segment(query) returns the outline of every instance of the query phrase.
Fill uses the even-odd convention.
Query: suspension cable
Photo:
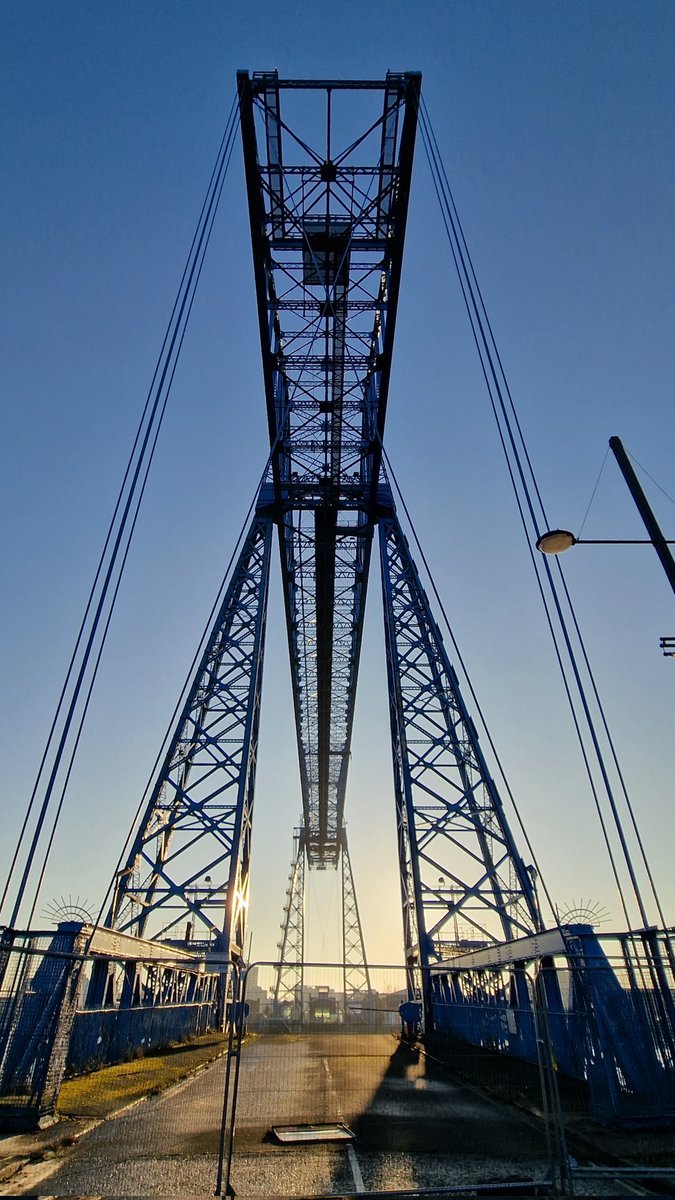
[[[604,842],[624,915],[629,926],[630,922],[625,896],[601,807],[590,763],[583,740],[583,734],[577,718],[572,694],[552,614],[533,552],[524,511],[505,437],[499,418],[486,365],[484,361],[467,294],[465,283],[444,209],[437,179],[434,173],[434,185],[441,209],[443,220],[469,318],[500,441],[504,455],[521,522],[525,535],[531,563],[534,571],[568,702],[600,824]],[[552,582],[549,565],[545,564],[551,586]],[[427,144],[422,126],[425,149]]]
[[[199,642],[186,674],[185,679],[137,807],[132,820],[129,833],[116,864],[111,881],[103,898],[95,924],[100,924],[116,880],[129,851],[137,825],[156,779],[156,773],[166,754],[170,740],[175,730],[175,723],[186,701],[188,692],[194,680],[194,674],[201,659],[216,615],[221,606],[234,564],[245,536],[262,487],[268,475],[279,440],[278,436],[271,449],[256,487],[222,578],[215,598],[206,620]]]
[[[231,157],[238,120],[238,107],[234,100],[218,152],[151,383],[126,468],[56,710],[0,903],[5,902],[46,766],[49,759],[62,710],[68,705],[17,893],[10,921],[11,927],[16,925],[42,832],[101,625],[104,621],[102,637],[94,667],[95,677],[110,623],[147,479],[165,412],[221,194]],[[85,701],[85,715],[91,693],[91,686]],[[63,796],[56,813],[57,822],[62,808]],[[75,750],[81,733],[81,726],[75,737]],[[71,688],[70,683],[77,666],[77,676]],[[54,831],[52,827],[48,851],[53,841]],[[70,777],[72,758],[65,778]],[[107,618],[103,618],[107,603],[109,607]],[[41,883],[46,863],[39,876]]]
[[[548,561],[538,564],[532,551],[532,539],[528,525],[528,515],[536,536],[548,524],[544,505],[471,258],[435,136],[423,99],[420,108],[420,128],[445,229],[474,338],[527,542],[568,699],[595,801],[605,844],[625,916],[628,920],[626,902],[583,742],[583,734],[576,716],[572,690],[567,680],[567,670],[571,672],[595,758],[643,925],[648,925],[647,914],[628,844],[626,840],[603,753],[596,731],[589,701],[577,662],[567,621]],[[616,769],[642,860],[661,920],[663,915],[652,875],[589,660],[560,563],[557,563],[563,593],[612,760]],[[542,566],[548,589],[548,595],[541,582]],[[548,606],[551,602],[555,611],[556,623]],[[564,648],[564,656],[558,643],[560,635]]]
[[[385,476],[391,479],[407,520],[416,546],[453,647],[458,662],[463,673],[472,702],[486,735],[488,743],[516,816],[517,821],[538,876],[541,881],[545,897],[549,905],[552,915],[556,920],[556,910],[538,863],[523,820],[492,737],[463,656],[460,649],[414,523],[386,449],[382,443],[382,451],[385,464]]]
[[[210,225],[201,255],[198,270],[169,379],[143,476],[113,593],[77,730],[71,751],[57,809],[52,824],[49,839],[43,855],[41,871],[35,888],[32,905],[27,924],[31,925],[48,862],[89,707],[106,641],[138,519],[158,441],[161,428],[195,298],[216,213],[225,177],[223,173],[220,184],[220,190],[210,220]]]
[[[183,289],[217,171],[224,142],[227,135],[226,130],[209,183],[197,226],[193,238],[146,399],[136,432],[96,570],[54,715],[38,770],[32,793],[26,811],[0,902],[0,910],[5,902],[20,850],[29,822],[41,779],[58,724],[58,720],[65,702],[69,683],[73,673],[102,572],[140,440],[143,433],[155,386],[180,301]]]

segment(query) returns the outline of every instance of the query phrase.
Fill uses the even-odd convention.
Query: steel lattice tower
[[[521,858],[401,528],[381,463],[421,82],[420,75],[389,73],[384,80],[358,82],[282,80],[274,73],[239,73],[238,87],[271,461],[252,524],[169,750],[117,884],[109,924],[142,935],[181,934],[185,920],[192,938],[210,938],[224,957],[243,954],[271,535],[276,527],[279,545],[303,805],[280,948],[289,970],[278,974],[277,1001],[295,1002],[302,989],[304,869],[342,867],[345,992],[355,1003],[370,987],[344,826],[344,809],[369,568],[375,528],[379,525],[396,814],[406,962],[413,967],[447,955],[459,917],[472,945],[497,942],[534,932],[541,926],[532,881]],[[292,115],[282,116],[282,96]]]
[[[284,914],[281,927],[282,935],[278,944],[279,958],[274,991],[274,1013],[293,1019],[302,1018],[304,993],[305,940],[304,936],[307,841],[304,828],[298,828],[294,836],[294,853],[284,907]],[[371,993],[371,984],[364,939],[348,845],[346,829],[343,825],[340,838],[341,895],[342,901],[341,921],[343,996],[346,1020],[362,1020],[365,1000],[367,1006]]]
[[[285,1013],[293,1018],[302,1016],[304,980],[305,945],[304,940],[305,873],[306,855],[304,831],[301,827],[294,832],[294,853],[286,896],[282,929],[282,936],[278,945],[279,960],[274,993],[274,1010],[276,1014]]]
[[[227,952],[243,949],[249,878],[250,847],[272,529],[271,518],[258,513],[250,528],[181,715],[124,867],[118,876],[107,924],[140,936],[157,935],[157,916],[161,934],[191,940],[200,935],[212,939]]]

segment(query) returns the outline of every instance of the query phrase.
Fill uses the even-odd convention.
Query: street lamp
[[[655,545],[654,541],[650,539],[579,539],[571,531],[559,529],[547,531],[539,537],[536,543],[536,548],[541,552],[548,555],[557,555],[564,552],[576,544],[588,545]],[[673,540],[662,539],[659,544],[668,545],[675,544]]]
[[[619,437],[611,437],[609,443],[649,535],[649,539],[578,539],[569,530],[556,529],[545,532],[537,539],[536,548],[541,552],[548,555],[557,555],[566,551],[576,544],[652,544],[657,554],[675,594],[675,561],[667,547],[675,542],[665,539],[654,514],[634,471]]]

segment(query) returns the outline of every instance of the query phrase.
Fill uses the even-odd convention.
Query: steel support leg
[[[145,811],[124,868],[119,876],[107,924],[142,937],[168,936],[189,943],[207,943],[226,958],[238,958],[243,954],[248,896],[251,833],[272,530],[272,519],[258,513],[252,522]]]
[[[286,898],[282,928],[282,935],[279,945],[280,958],[275,986],[274,1003],[274,1015],[302,1023],[304,976],[304,924],[306,849],[304,828],[295,830],[294,845],[294,855]]]
[[[396,515],[390,492],[379,525],[393,764],[406,963],[411,971],[457,952],[535,932],[539,919],[532,879],[515,845],[498,791],[489,772],[440,633]]]
[[[368,1020],[371,995],[371,985],[364,940],[348,846],[346,831],[343,826],[341,838],[342,926],[343,948],[343,987],[346,1020],[363,1022]]]

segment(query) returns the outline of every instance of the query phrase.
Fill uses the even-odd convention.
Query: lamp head
[[[539,537],[536,543],[536,548],[541,552],[548,555],[557,555],[571,548],[577,541],[576,537],[568,530],[555,529],[546,532]]]

